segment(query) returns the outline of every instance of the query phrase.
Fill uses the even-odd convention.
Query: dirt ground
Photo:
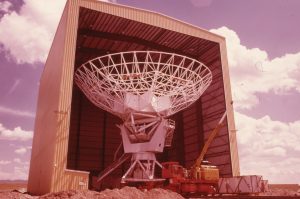
[[[27,182],[13,182],[9,183],[11,182],[1,183],[0,181],[0,193],[1,191],[10,190],[15,190],[26,191],[27,187]]]
[[[0,199],[154,199],[184,199],[181,195],[171,191],[163,189],[153,189],[149,191],[142,191],[134,187],[124,187],[121,189],[107,189],[101,192],[91,191],[92,190],[79,191],[73,190],[51,193],[41,196],[33,196],[26,194],[24,194],[18,191],[0,191]],[[272,196],[300,196],[300,185],[285,185],[283,186],[270,186],[270,190],[266,193],[262,193],[259,195]]]
[[[300,196],[300,189],[297,191],[290,190],[277,188],[275,189],[271,189],[267,192],[266,193],[262,193],[259,195],[266,196]]]
[[[42,196],[31,196],[27,194],[23,194],[19,192],[8,191],[0,192],[0,199],[154,199],[171,199],[169,198],[176,199],[184,199],[181,195],[171,191],[162,189],[153,189],[149,191],[142,191],[136,188],[132,187],[124,187],[121,189],[114,189],[110,190],[108,189],[101,192],[89,191],[91,190],[79,191],[73,190],[54,193],[50,193]]]

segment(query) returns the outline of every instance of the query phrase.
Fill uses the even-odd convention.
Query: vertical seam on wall
[[[81,127],[82,111],[82,95],[79,91],[79,95],[78,112],[78,121],[79,121],[77,125],[76,139],[76,143],[75,160],[75,169],[78,170],[78,159],[80,158],[78,158],[80,150],[79,151],[80,139],[80,133]]]
[[[228,115],[226,99],[226,90],[225,86],[224,77],[223,64],[221,48],[221,44],[219,44],[220,59],[221,63],[222,79],[224,92],[224,96],[225,110],[227,111],[226,116],[226,120],[227,134],[229,149],[230,169],[231,167],[231,175],[232,177],[234,173],[233,169],[233,165],[234,163],[232,161],[232,148],[230,138],[230,133],[231,133],[230,131],[228,119]],[[227,74],[228,76],[230,75],[228,74]]]
[[[180,144],[183,147],[178,147],[179,159],[180,164],[186,166],[185,155],[185,150],[186,146],[185,148],[184,137],[184,128],[183,117],[183,113],[181,110],[178,114],[177,112],[178,116],[178,129],[177,133],[179,134],[177,138],[181,141]],[[176,125],[175,126],[176,128]]]
[[[103,125],[102,134],[103,132],[102,137],[102,158],[101,156],[102,162],[101,169],[104,170],[105,168],[105,149],[106,145],[105,147],[106,137],[106,129],[107,115],[106,111],[103,111]]]
[[[196,107],[197,123],[198,137],[197,135],[199,146],[198,144],[199,149],[198,150],[200,155],[200,153],[204,145],[204,130],[203,119],[202,106],[202,102],[201,98],[195,103],[197,103]]]

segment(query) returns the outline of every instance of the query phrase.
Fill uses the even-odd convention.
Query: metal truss
[[[138,99],[144,99],[144,104],[149,103],[153,108],[151,112],[155,112],[164,117],[172,115],[186,108],[198,99],[210,84],[212,80],[212,74],[209,68],[202,63],[194,59],[184,56],[172,53],[152,51],[131,51],[129,52],[122,52],[98,57],[85,63],[78,68],[75,73],[75,81],[80,88],[91,101],[97,106],[124,119],[127,118],[129,113],[135,111],[143,111],[137,106],[130,105],[127,99],[132,99],[134,103],[139,103]],[[139,98],[130,97],[129,94]]]

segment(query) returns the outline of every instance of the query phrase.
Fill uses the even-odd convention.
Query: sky
[[[300,11],[300,1],[296,0],[185,0],[116,0],[112,2],[158,12],[205,29],[225,37],[226,41],[235,114],[241,174],[246,175],[261,175],[271,183],[300,183],[300,49]],[[0,0],[0,7],[0,153],[0,180],[28,179],[29,166],[39,82],[47,55],[50,48],[65,1],[61,0],[44,1],[36,0]]]

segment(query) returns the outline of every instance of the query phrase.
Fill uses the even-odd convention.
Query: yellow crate
[[[202,180],[213,181],[218,181],[219,179],[219,169],[213,166],[201,166],[201,178]]]

